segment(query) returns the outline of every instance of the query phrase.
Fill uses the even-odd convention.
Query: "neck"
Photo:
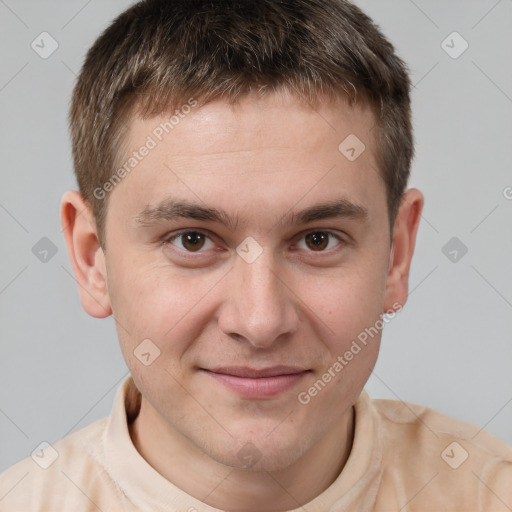
[[[211,458],[190,441],[167,423],[163,423],[157,412],[142,398],[140,413],[129,427],[132,440],[139,453],[152,467],[173,484],[188,494],[212,507],[233,512],[272,512],[296,509],[311,501],[331,485],[341,472],[348,458],[352,446],[354,431],[354,416],[353,407],[349,408],[327,433],[301,457],[288,467],[275,471],[257,471],[233,468]]]

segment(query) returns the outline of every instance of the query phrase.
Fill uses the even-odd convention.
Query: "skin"
[[[151,466],[184,491],[214,507],[232,511],[272,511],[293,509],[314,499],[336,479],[345,464],[352,446],[354,425],[353,407],[375,364],[380,344],[380,332],[305,406],[298,401],[298,393],[307,391],[366,328],[374,325],[382,313],[398,309],[406,302],[409,270],[424,199],[416,189],[407,190],[394,225],[391,247],[385,185],[376,167],[373,114],[367,106],[349,107],[344,101],[320,103],[314,110],[291,94],[275,92],[262,98],[246,97],[234,106],[218,100],[194,109],[111,191],[106,222],[106,253],[100,247],[93,215],[79,193],[71,190],[63,196],[61,213],[68,250],[80,291],[83,309],[96,318],[114,315],[122,351],[142,399],[141,412],[129,429],[135,446]],[[200,368],[223,366],[268,367],[287,364],[309,370],[293,387],[271,398],[246,398],[229,389]],[[223,210],[238,222],[230,227],[218,222],[181,218],[144,227],[136,218],[147,207],[154,206],[170,196]],[[366,216],[326,218],[296,225],[284,221],[288,213],[341,198],[366,210]],[[126,145],[132,151],[140,147],[165,116],[148,120],[132,119]],[[148,337],[162,352],[150,366],[144,366],[134,355],[134,349]],[[365,144],[366,150],[352,163],[337,148],[352,132]],[[263,249],[256,261],[248,264],[235,250],[250,235]],[[194,240],[193,252],[182,238],[161,242],[185,228],[202,232],[207,237]],[[330,231],[327,248],[318,249],[306,234]],[[244,446],[259,460],[247,468],[237,454]]]

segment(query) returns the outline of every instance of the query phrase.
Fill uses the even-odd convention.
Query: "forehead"
[[[175,154],[185,154],[191,146],[195,155],[217,151],[225,147],[229,150],[253,149],[258,147],[258,142],[267,145],[269,141],[286,145],[294,144],[307,145],[309,150],[319,146],[314,144],[320,141],[330,143],[340,141],[350,134],[358,134],[365,144],[374,144],[372,131],[375,124],[375,117],[372,109],[367,102],[362,101],[355,105],[349,105],[347,100],[343,95],[333,99],[318,97],[312,103],[294,93],[282,89],[260,96],[254,93],[240,97],[233,103],[218,99],[202,105],[193,98],[183,99],[181,103],[175,102],[171,111],[163,112],[159,115],[145,119],[132,114],[127,140],[130,145],[136,145],[144,136],[151,135],[158,143],[163,142],[170,149],[174,140],[180,144],[175,147]],[[197,144],[197,138],[207,135],[201,139],[201,145]]]
[[[373,128],[375,121],[370,107],[364,104],[349,106],[344,100],[319,102],[311,105],[292,95],[274,93],[261,97],[249,96],[232,105],[219,99],[202,106],[194,105],[193,99],[174,111],[147,119],[132,118],[125,144],[126,149],[122,163],[129,171],[112,193],[112,200],[122,197],[124,207],[140,211],[172,195],[202,201],[212,207],[221,202],[223,207],[247,208],[249,201],[257,202],[260,206],[280,204],[284,210],[301,201],[302,208],[318,196],[335,201],[341,196],[354,196],[357,203],[373,203],[377,194],[382,199],[385,195],[384,184],[377,169]]]

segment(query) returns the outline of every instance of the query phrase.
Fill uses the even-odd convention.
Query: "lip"
[[[288,390],[297,384],[310,371],[303,368],[286,366],[275,366],[266,368],[259,369],[247,367],[221,367],[210,369],[201,369],[208,375],[229,389],[245,397],[252,398],[265,398],[275,396]]]

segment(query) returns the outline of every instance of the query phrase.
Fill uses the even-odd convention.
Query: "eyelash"
[[[312,250],[306,251],[310,253],[327,254],[331,254],[331,251],[335,251],[339,250],[339,245],[348,243],[338,235],[331,231],[327,230],[315,229],[317,230],[310,230],[301,235],[300,242],[308,235],[316,233],[324,233],[335,239],[339,242],[333,250],[333,248],[321,251],[314,251]],[[184,235],[192,233],[202,234],[203,235],[213,242],[211,235],[207,232],[200,229],[186,229],[165,237],[162,241],[163,245],[174,245],[172,242]],[[196,257],[195,254],[199,255],[207,251],[204,250],[194,251],[188,251],[174,246],[175,249],[181,253],[185,254],[189,257]]]

